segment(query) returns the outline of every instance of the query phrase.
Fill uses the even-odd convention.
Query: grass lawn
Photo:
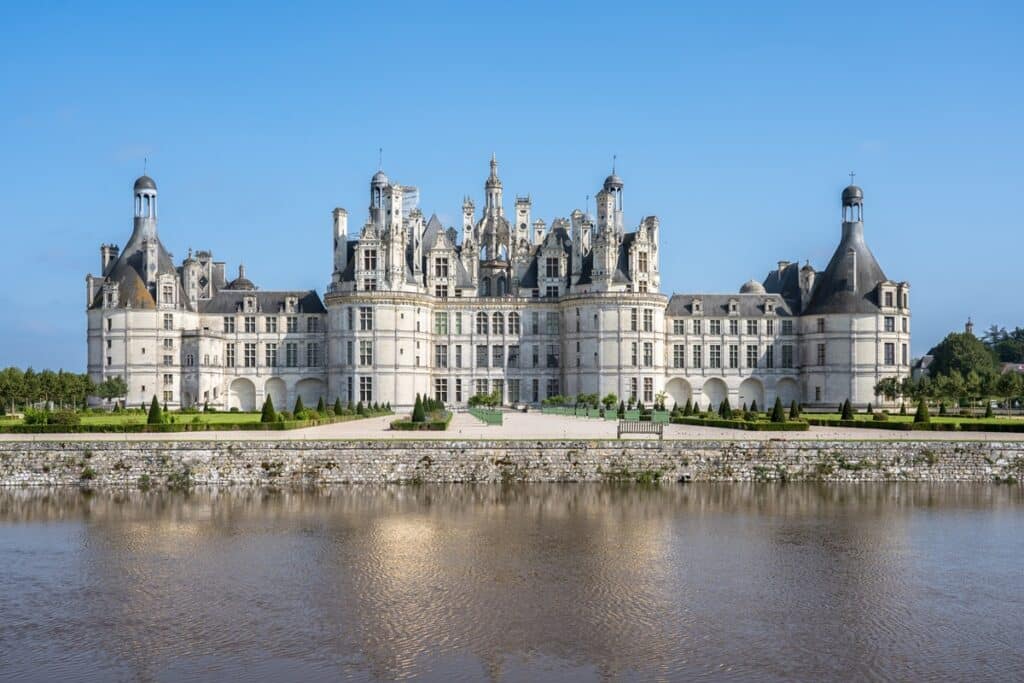
[[[974,425],[982,426],[988,424],[1017,425],[1024,424],[1024,418],[1018,417],[996,417],[990,418],[949,415],[943,416],[931,414],[931,422],[936,423],[960,424],[965,426]],[[801,415],[805,418],[839,421],[842,416],[838,413],[820,413],[806,412]],[[914,416],[913,411],[908,411],[908,415],[889,414],[888,422],[913,422]],[[870,422],[874,421],[871,414],[857,413],[854,416],[855,421]]]
[[[169,412],[178,424],[193,423],[194,418],[198,418],[199,423],[208,424],[225,424],[258,423],[261,418],[261,413],[226,412],[185,414],[174,412]],[[97,414],[87,413],[80,416],[82,425],[105,425],[146,424],[148,415],[137,413],[107,413]],[[9,417],[0,418],[0,424],[12,425],[21,424],[22,420]]]

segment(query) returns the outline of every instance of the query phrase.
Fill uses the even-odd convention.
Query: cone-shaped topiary
[[[771,415],[770,422],[779,423],[785,422],[785,415],[783,405],[780,397],[777,396]]]
[[[930,423],[930,413],[926,402],[923,398],[918,401],[917,409],[914,416],[914,423]]]
[[[841,419],[845,421],[853,420],[854,416],[851,401],[848,399],[843,402],[842,408]]]
[[[355,412],[359,415],[365,415],[365,408],[363,402],[360,400],[356,405]]]
[[[271,396],[268,394],[263,405],[261,415],[261,423],[275,422],[277,417]]]
[[[753,400],[750,407],[750,411],[754,413],[755,413],[759,412],[759,408],[757,403],[755,398],[755,400]]]
[[[297,396],[293,409],[293,413],[297,419],[302,419],[298,417],[300,413],[305,410],[302,400],[301,396]]]
[[[412,422],[421,423],[426,421],[426,417],[422,401],[421,400],[419,394],[417,394],[416,399],[412,413]]]
[[[318,401],[316,409],[317,413],[322,413],[326,412],[326,406],[323,397],[321,396]]]
[[[942,415],[946,415],[947,413],[947,408],[945,403],[944,401],[939,403],[939,414]]]
[[[992,418],[993,416],[993,410],[991,405],[991,401],[986,405],[985,418]]]
[[[333,407],[333,411],[336,416],[342,415],[344,411],[339,397],[337,397]]]
[[[905,403],[901,403],[900,408],[899,414],[902,415],[907,415],[907,412]]]
[[[721,403],[719,407],[719,416],[723,419],[732,419],[732,410],[727,397]]]
[[[618,409],[617,414],[620,418],[624,417],[625,412],[626,408],[625,406],[625,402],[620,400],[619,406]]]
[[[789,420],[798,420],[800,416],[800,412],[798,404],[796,400],[792,400],[789,412]]]
[[[162,410],[156,396],[154,394],[149,408],[147,420],[147,424],[162,424]]]
[[[866,413],[868,414],[872,414],[873,412],[873,407],[872,403],[869,402],[866,408]]]
[[[694,411],[692,402],[690,398],[688,398],[683,409],[683,416],[692,416]]]

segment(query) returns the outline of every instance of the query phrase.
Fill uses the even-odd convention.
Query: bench
[[[660,440],[663,438],[663,423],[623,420],[618,422],[617,433],[620,440],[623,434],[656,434]]]

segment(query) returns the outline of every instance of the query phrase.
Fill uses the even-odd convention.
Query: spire
[[[490,162],[490,174],[487,182],[487,186],[500,186],[501,182],[497,171],[498,167],[498,163],[496,159],[496,155],[492,151],[492,158]]]

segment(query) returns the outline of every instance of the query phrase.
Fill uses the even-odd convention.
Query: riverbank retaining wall
[[[647,482],[708,481],[996,481],[1015,483],[1024,478],[1024,442],[854,441],[780,440],[764,441],[425,441],[266,441],[238,442],[167,441],[139,442],[92,441],[0,442],[0,486],[82,486],[183,487],[194,485],[314,486],[345,483],[490,482],[536,481],[541,482],[625,480]]]

